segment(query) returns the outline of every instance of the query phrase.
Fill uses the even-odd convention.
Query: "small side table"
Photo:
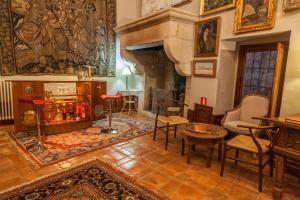
[[[224,139],[228,133],[225,129],[219,126],[211,124],[199,123],[190,123],[182,127],[181,131],[182,137],[182,157],[184,154],[184,149],[186,144],[187,148],[187,163],[190,164],[191,151],[193,146],[197,144],[206,145],[208,148],[208,153],[206,166],[209,167],[211,166],[211,162],[213,150],[213,147],[215,144],[219,144],[218,154],[218,158],[219,162],[221,160],[222,150],[222,146]]]

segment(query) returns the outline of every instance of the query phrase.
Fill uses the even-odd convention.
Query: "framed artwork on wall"
[[[217,56],[218,54],[219,41],[220,33],[220,29],[221,17],[217,17],[209,19],[202,21],[200,21],[195,24],[195,37],[194,52],[194,56],[197,57],[210,57]]]
[[[232,8],[234,8],[236,3],[236,0],[200,0],[200,14],[201,16],[204,15],[217,12],[220,11]]]
[[[300,9],[300,0],[283,0],[283,10],[285,11],[289,11],[293,10]]]
[[[194,60],[193,63],[193,75],[196,76],[200,77],[215,78],[216,76],[216,72],[217,60],[215,59],[208,59],[206,60]]]
[[[237,33],[255,31],[273,28],[275,23],[276,9],[276,0],[237,0],[235,17],[234,32]]]

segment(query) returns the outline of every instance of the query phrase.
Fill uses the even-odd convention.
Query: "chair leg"
[[[239,156],[239,149],[236,149],[235,156],[235,158],[238,158]],[[239,164],[238,163],[237,159],[236,161],[235,159],[235,165]]]
[[[181,144],[181,155],[184,156],[185,148],[185,141],[182,137]]]
[[[227,150],[227,143],[224,143],[222,160],[221,165],[221,169],[220,176],[223,176],[224,169],[225,165],[225,161]]]
[[[218,145],[218,161],[220,162],[221,161],[222,153],[222,144],[221,141]]]
[[[263,172],[263,155],[260,151],[259,156],[259,189],[258,187],[260,193],[261,191],[262,193],[262,186]]]
[[[157,129],[158,120],[156,118],[155,122],[155,126],[153,139],[155,142],[156,137]]]
[[[176,138],[177,129],[177,125],[175,125],[174,130],[174,138]]]
[[[273,177],[273,151],[274,150],[270,149],[270,156],[269,160],[270,158],[269,162],[271,163],[269,163],[270,167],[270,177]]]
[[[169,131],[169,123],[167,123],[166,137],[165,144],[165,149],[166,151],[168,147],[168,143]]]

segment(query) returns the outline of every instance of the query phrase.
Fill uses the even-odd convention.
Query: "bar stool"
[[[112,126],[112,105],[114,100],[117,100],[122,98],[122,94],[119,92],[118,92],[114,95],[101,95],[100,98],[104,100],[109,102],[109,112],[108,116],[109,120],[108,128],[103,130],[102,131],[106,133],[117,134],[118,132],[118,130],[117,129],[113,129]]]

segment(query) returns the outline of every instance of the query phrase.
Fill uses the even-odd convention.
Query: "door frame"
[[[238,69],[237,72],[235,89],[234,104],[235,107],[239,105],[242,99],[242,88],[245,70],[245,60],[246,56],[245,56],[247,52],[256,51],[273,50],[277,50],[276,63],[274,69],[273,82],[272,95],[270,101],[269,115],[272,117],[275,117],[279,115],[283,86],[284,79],[287,54],[286,50],[288,46],[288,42],[280,42],[276,43],[257,44],[249,45],[240,45],[239,48]]]

